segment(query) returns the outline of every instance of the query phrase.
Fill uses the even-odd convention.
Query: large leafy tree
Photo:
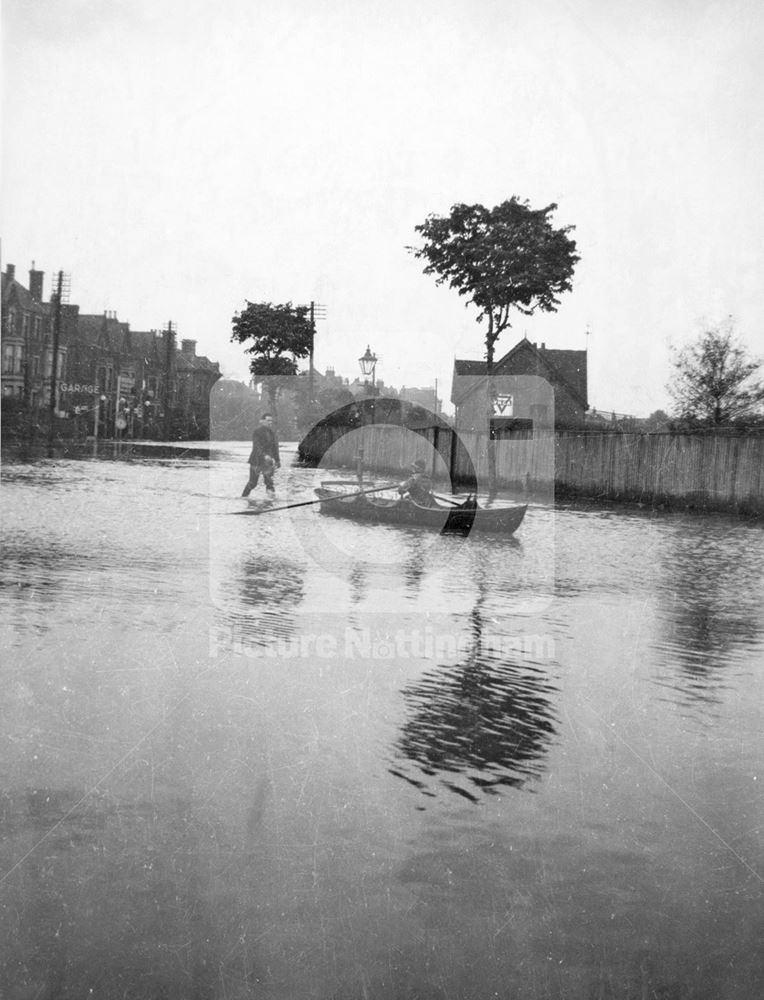
[[[503,331],[510,326],[515,311],[528,316],[537,311],[552,312],[557,310],[560,295],[571,289],[573,272],[579,259],[575,242],[570,236],[573,226],[554,228],[550,217],[558,206],[553,203],[535,210],[525,201],[514,196],[492,209],[479,205],[455,204],[447,216],[431,215],[415,229],[423,241],[421,246],[408,248],[416,257],[425,261],[424,273],[435,275],[436,284],[447,283],[478,310],[478,322],[485,323],[485,349],[489,419],[493,409],[491,385],[496,342]],[[488,452],[490,493],[496,491],[495,455],[489,434]]]
[[[514,196],[491,210],[481,205],[455,204],[447,216],[431,215],[414,229],[423,239],[422,246],[409,248],[416,257],[425,261],[424,273],[436,275],[436,284],[447,283],[478,309],[478,322],[486,322],[485,345],[488,370],[492,368],[496,342],[502,331],[511,325],[512,309],[529,316],[538,311],[556,311],[561,293],[570,290],[574,268],[579,259],[575,241],[568,236],[574,226],[555,228],[550,220],[556,203],[537,210]]]
[[[735,336],[733,323],[729,321],[723,325],[705,330],[696,340],[675,351],[672,360],[675,373],[666,387],[675,402],[677,415],[685,420],[710,426],[722,426],[759,416],[764,398],[764,386],[752,377],[761,366],[761,361],[751,357]]]
[[[246,351],[250,356],[250,373],[265,386],[271,409],[276,410],[276,401],[279,390],[289,383],[298,370],[298,360],[309,356],[312,344],[313,330],[307,306],[295,306],[290,302],[283,304],[247,302],[246,308],[232,318],[232,341],[247,345]]]

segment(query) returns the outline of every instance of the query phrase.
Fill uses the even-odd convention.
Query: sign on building
[[[494,413],[504,416],[513,416],[513,395],[506,393],[497,393],[494,402]]]

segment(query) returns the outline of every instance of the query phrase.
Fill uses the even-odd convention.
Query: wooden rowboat
[[[515,532],[525,516],[527,505],[510,507],[487,508],[471,505],[449,506],[434,500],[435,506],[423,506],[407,498],[384,499],[362,494],[346,495],[343,491],[322,486],[313,490],[320,501],[319,509],[322,514],[365,522],[434,528],[442,532],[453,532],[466,533],[473,531],[490,532],[508,535]]]

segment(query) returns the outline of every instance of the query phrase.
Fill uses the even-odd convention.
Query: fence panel
[[[596,498],[649,501],[671,501],[764,514],[764,435],[749,436],[601,433],[558,432],[527,439],[505,439],[494,442],[498,485],[504,488],[538,489],[555,484],[557,491]],[[322,427],[312,436],[311,449],[317,459],[331,446],[331,463],[355,468],[359,443],[364,449],[364,466],[372,471],[402,473],[417,457],[425,460],[435,479],[448,479],[450,472],[455,483],[473,484],[473,468],[479,483],[487,483],[488,466],[486,437],[468,432],[458,434],[448,428],[431,428],[415,431],[392,425],[368,425],[348,435],[345,428]]]

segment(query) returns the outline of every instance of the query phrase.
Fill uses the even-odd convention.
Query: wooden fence
[[[556,431],[526,439],[495,441],[497,482],[501,488],[544,496],[577,497],[665,504],[714,510],[729,510],[764,515],[764,435],[738,436],[614,433]],[[342,427],[317,427],[300,446],[304,461],[329,467],[355,468],[359,449],[363,449],[363,467],[378,473],[402,474],[417,457],[425,460],[435,481],[470,485],[487,483],[488,464],[486,436],[464,433],[458,436],[448,428],[428,428],[415,431],[392,425],[367,425],[350,431]]]

